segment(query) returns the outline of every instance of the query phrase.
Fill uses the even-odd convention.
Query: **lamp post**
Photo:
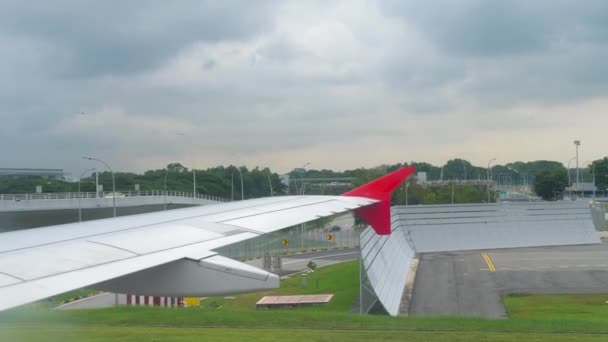
[[[581,145],[581,141],[579,140],[574,140],[574,142],[573,142],[576,147],[576,188],[578,189],[580,181],[579,174],[579,146]]]
[[[572,194],[572,186],[570,170],[570,164],[573,160],[577,158],[576,156],[574,157],[573,157],[569,160],[567,166],[568,164],[568,181],[569,189],[568,193],[571,200]]]
[[[489,204],[491,200],[490,191],[490,181],[491,177],[490,174],[490,165],[494,160],[495,162],[496,158],[492,158],[488,163],[487,170],[487,188],[488,202]]]
[[[79,193],[78,202],[78,214],[79,222],[83,221],[82,220],[81,203],[81,196],[82,198],[81,189],[81,180],[84,174],[91,171],[96,171],[96,168],[92,168],[84,171],[80,174],[78,181],[78,195]]]
[[[113,169],[104,161],[98,158],[87,156],[80,156],[84,159],[95,161],[99,162],[106,166],[111,172],[112,178],[112,191],[113,197],[112,195],[113,203],[113,217],[116,217],[116,198],[115,179],[115,175]]]
[[[308,162],[302,166],[301,169],[305,170],[300,174],[301,178],[301,195],[304,195],[304,184],[303,175],[306,171],[306,166],[310,165],[310,162]]]
[[[269,185],[270,191],[270,195],[272,198],[273,194],[273,191],[271,179],[270,175],[270,171],[271,170],[267,169],[267,174]]]
[[[305,170],[300,174],[301,178],[301,195],[304,195],[304,184],[303,175],[306,171],[306,166],[310,165],[310,162],[308,162],[304,164],[301,169]],[[301,251],[305,250],[304,249],[303,236],[304,235],[305,223],[302,223],[301,226],[301,245]],[[297,185],[296,187],[296,193],[297,191]]]
[[[167,208],[166,197],[167,189],[167,185],[166,187],[168,172],[168,168],[166,168],[164,179],[163,188],[163,207],[166,212]]]
[[[237,168],[235,167],[238,172],[239,172],[241,184],[241,200],[244,200],[244,193],[243,178],[242,173],[239,166],[239,168]],[[234,186],[233,181],[234,169],[231,176],[231,200],[233,200],[234,194],[234,189],[233,191]]]

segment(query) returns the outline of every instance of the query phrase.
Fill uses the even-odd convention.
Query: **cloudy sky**
[[[482,165],[495,156],[499,164],[514,160],[552,159],[566,162],[574,154],[573,139],[582,139],[581,162],[608,154],[608,1],[496,1],[492,0],[426,1],[88,1],[0,1],[0,158],[2,167],[58,167],[76,173],[91,165],[78,156],[91,155],[104,159],[118,170],[140,171],[178,161],[201,168],[223,164],[268,166],[282,172],[310,162],[312,168],[342,169],[414,160],[442,163],[457,156]]]

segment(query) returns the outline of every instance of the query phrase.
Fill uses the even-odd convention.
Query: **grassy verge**
[[[255,310],[255,303],[264,296],[273,295],[294,295],[317,294],[335,294],[330,302],[316,307],[297,309],[300,310],[310,310],[328,312],[328,311],[339,312],[350,312],[357,299],[359,291],[359,265],[358,261],[348,261],[337,264],[320,268],[314,272],[305,274],[307,278],[306,286],[302,286],[302,277],[300,274],[294,275],[289,278],[282,280],[280,288],[268,291],[235,296],[228,299],[224,297],[219,297],[209,298],[203,301],[202,305],[212,307],[219,308],[224,311],[229,310]]]
[[[576,294],[542,295],[511,294],[504,297],[503,300],[508,311],[509,315],[512,319],[544,319],[593,322],[598,323],[608,324],[608,294]]]
[[[237,296],[233,299],[209,298],[201,308],[188,308],[121,307],[108,309],[63,311],[52,311],[38,305],[0,312],[0,341],[19,340],[101,340],[115,339],[126,340],[161,340],[190,341],[204,336],[211,340],[278,340],[285,341],[309,339],[314,340],[383,340],[444,341],[493,340],[509,341],[526,340],[581,341],[608,341],[608,295],[506,295],[504,301],[510,316],[509,320],[454,317],[395,317],[354,314],[350,312],[358,293],[358,262],[345,262],[322,268],[308,276],[307,287],[302,287],[300,275],[282,281],[281,289],[266,292]],[[335,296],[330,303],[321,306],[286,310],[255,310],[255,302],[264,295],[291,294],[309,294],[334,292]]]
[[[398,331],[349,331],[325,330],[321,331],[282,329],[253,329],[197,328],[162,328],[140,327],[116,327],[64,326],[31,326],[26,329],[22,327],[3,327],[0,331],[0,340],[7,341],[123,341],[268,341],[407,341],[511,341],[515,342],[526,341],[605,341],[605,336],[591,335],[536,333],[513,333],[507,334],[496,332],[458,332]]]

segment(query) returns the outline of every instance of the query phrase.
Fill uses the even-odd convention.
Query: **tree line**
[[[488,201],[488,189],[482,185],[461,184],[458,180],[485,180],[489,175],[487,167],[475,166],[463,159],[452,159],[442,166],[437,166],[424,162],[414,162],[385,165],[372,168],[360,168],[344,171],[305,169],[295,169],[288,173],[292,182],[287,185],[282,183],[279,174],[267,168],[252,168],[232,166],[220,166],[206,169],[196,170],[196,193],[237,200],[241,198],[241,174],[243,182],[243,197],[247,199],[263,197],[273,195],[297,194],[306,189],[306,194],[336,195],[358,186],[404,166],[415,166],[418,172],[426,172],[428,180],[444,180],[445,186],[427,186],[419,183],[414,179],[410,179],[393,193],[393,204],[479,203]],[[561,193],[572,181],[574,171],[570,172],[559,162],[542,160],[529,162],[518,162],[491,166],[490,173],[494,182],[509,181],[513,184],[527,183],[532,185],[538,195],[547,200],[559,198]],[[117,191],[133,191],[138,183],[140,191],[151,190],[164,190],[173,191],[192,192],[194,186],[193,171],[179,163],[172,163],[161,169],[148,170],[141,174],[126,172],[115,172],[116,187]],[[75,192],[78,188],[77,182],[33,178],[23,179],[0,176],[0,193],[33,193],[37,185],[42,186],[44,192]],[[605,191],[608,186],[608,157],[594,161],[589,167],[581,169],[582,179],[589,183],[594,176],[598,189]],[[91,174],[81,180],[81,191],[95,192],[95,176]],[[111,191],[112,186],[111,172],[99,172],[99,181],[105,191]],[[332,182],[346,186],[328,187],[326,181],[315,185],[307,180],[341,178],[349,181]],[[494,193],[490,191],[490,201],[495,201]]]

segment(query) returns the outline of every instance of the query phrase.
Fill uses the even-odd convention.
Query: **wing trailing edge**
[[[366,221],[375,230],[378,235],[389,235],[391,232],[390,206],[392,192],[408,177],[415,172],[415,167],[403,167],[375,180],[342,194],[342,196],[365,197],[378,200],[376,204],[355,209],[355,213]]]

